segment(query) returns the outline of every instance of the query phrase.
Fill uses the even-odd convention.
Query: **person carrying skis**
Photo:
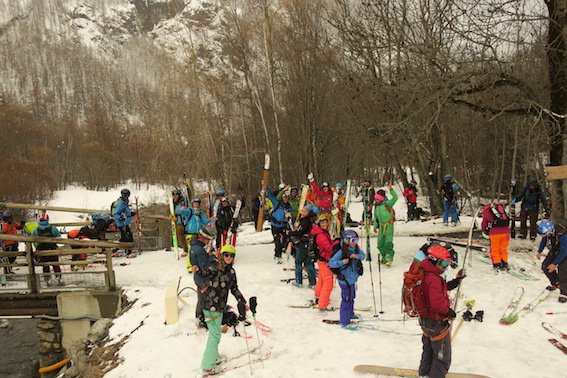
[[[290,199],[289,201],[291,205],[292,220],[293,219],[297,219],[299,207],[299,199],[300,199],[298,195],[299,191],[297,187],[291,187],[291,185],[287,185],[287,186],[280,190],[277,196],[277,200],[281,200],[283,196],[286,192],[290,195]]]
[[[360,190],[362,197],[363,204],[366,209],[366,215],[363,209],[362,220],[366,219],[369,222],[372,218],[372,212],[374,204],[375,190],[371,185],[371,180],[365,180]]]
[[[374,232],[378,232],[377,243],[377,247],[381,255],[380,263],[381,263],[391,266],[394,258],[394,243],[393,245],[394,232],[395,212],[393,208],[398,199],[398,196],[391,183],[387,183],[387,187],[391,195],[390,199],[387,198],[384,190],[382,189],[378,190],[375,196],[376,206],[374,207],[373,222]]]
[[[412,179],[404,190],[403,195],[406,199],[408,211],[407,209],[407,217],[408,221],[415,220],[419,220],[419,216],[417,213],[417,193],[418,191],[416,187],[417,182]]]
[[[218,209],[216,223],[216,242],[217,250],[227,243],[227,237],[230,229],[232,236],[232,240],[228,241],[228,243],[235,243],[236,241],[237,230],[239,225],[238,220],[234,218],[236,206],[230,204],[226,197],[222,197],[219,208]],[[241,210],[245,205],[245,196],[242,194],[241,201],[242,201]]]
[[[548,253],[541,266],[544,273],[549,280],[551,284],[545,289],[553,291],[560,287],[560,295],[558,299],[560,303],[567,303],[567,262],[565,259],[567,256],[567,220],[562,219],[555,223],[548,220],[542,221],[538,227],[538,232],[543,235],[536,256],[537,260],[541,260],[543,250],[547,247]]]
[[[57,228],[49,223],[49,215],[44,212],[39,215],[39,223],[37,228],[32,231],[32,236],[36,236],[56,238],[60,238],[61,234]],[[57,250],[57,244],[53,243],[39,242],[36,247],[36,251],[49,250]],[[45,265],[42,267],[46,286],[51,286],[52,284],[50,276],[50,265]],[[61,269],[59,265],[53,265],[53,269],[55,273],[57,281],[56,286],[64,286],[61,274]],[[39,262],[55,262],[59,261],[58,256],[39,256]]]
[[[317,209],[317,214],[328,214],[332,212],[333,206],[333,194],[328,183],[324,181],[321,188],[317,185],[312,173],[309,173],[308,178],[315,196],[315,205]]]
[[[300,216],[298,226],[293,230],[289,234],[292,244],[292,246],[295,250],[295,281],[291,285],[301,288],[303,287],[303,267],[304,265],[308,275],[309,284],[308,288],[313,289],[316,284],[316,275],[313,260],[307,257],[310,234],[313,222],[317,217],[315,213],[313,213],[311,206],[306,206],[298,212]]]
[[[356,231],[349,230],[342,232],[341,248],[333,255],[328,264],[329,268],[335,268],[339,269],[337,277],[341,291],[340,320],[343,328],[353,330],[358,328],[350,324],[352,320],[357,318],[354,313],[354,300],[356,296],[356,285],[359,275],[359,263],[365,259],[365,253],[358,247],[358,235]]]
[[[278,264],[282,264],[282,254],[287,247],[288,243],[288,234],[291,227],[291,212],[292,210],[290,202],[290,193],[288,192],[283,195],[279,202],[269,188],[266,188],[266,195],[271,203],[272,207],[268,216],[270,222],[274,243],[274,258]]]
[[[132,216],[135,216],[135,212],[130,209],[129,204],[129,198],[131,194],[129,189],[121,189],[121,196],[115,201],[113,203],[111,207],[112,211],[112,215],[121,234],[119,242],[133,243],[133,235],[130,226]],[[136,254],[130,249],[126,249],[125,251],[127,259],[128,258],[136,257]],[[115,252],[113,256],[117,257],[119,253]]]
[[[174,208],[174,219],[178,245],[180,247],[183,249],[183,254],[181,254],[181,257],[185,257],[188,253],[189,248],[187,242],[186,235],[186,220],[181,213],[181,209],[187,206],[185,199],[181,190],[177,188],[177,190],[172,191],[173,196],[172,196]]]
[[[547,200],[542,188],[537,179],[531,178],[528,183],[518,195],[512,199],[511,205],[515,205],[517,201],[522,201],[520,215],[520,234],[518,238],[525,239],[527,235],[527,223],[529,218],[530,225],[529,232],[530,240],[535,240],[536,236],[537,224],[539,212],[539,202],[543,205],[546,218],[549,218],[547,207]]]
[[[203,226],[208,224],[212,221],[205,216],[204,212],[200,210],[201,200],[198,198],[196,198],[191,201],[191,208],[180,207],[179,213],[185,222],[185,227],[184,234],[186,234],[185,238],[186,242],[190,242],[193,237],[198,235]],[[192,268],[190,256],[187,256],[186,265],[187,270],[190,274],[192,272]]]
[[[458,272],[456,278],[447,283],[442,275],[453,259],[447,248],[439,245],[432,245],[427,250],[427,258],[420,263],[424,271],[424,277],[422,283],[422,288],[427,308],[426,313],[420,319],[420,325],[423,331],[422,342],[423,346],[418,375],[433,378],[441,378],[446,376],[450,368],[452,351],[451,344],[451,329],[450,320],[455,319],[456,313],[450,306],[448,291],[458,287],[461,281],[465,276],[462,270]]]
[[[330,226],[330,214],[320,214],[318,224],[312,225],[311,233],[317,246],[318,256],[308,256],[311,258],[316,258],[319,272],[314,292],[315,298],[319,310],[326,311],[330,303],[330,297],[333,287],[333,274],[328,265],[330,259],[335,251],[335,248],[339,248],[339,241],[332,240],[328,230]]]
[[[442,197],[443,207],[444,212],[443,217],[443,225],[448,227],[448,220],[450,214],[451,220],[453,226],[457,225],[458,218],[457,207],[457,191],[459,190],[459,186],[453,182],[453,176],[450,174],[446,174],[443,179],[445,180],[440,189],[440,193]]]
[[[482,220],[481,227],[483,235],[488,235],[490,242],[490,253],[493,266],[493,270],[497,273],[500,271],[508,271],[508,253],[507,249],[509,244],[510,236],[509,219],[505,211],[503,204],[499,202],[495,202],[484,207],[482,211]]]
[[[201,368],[204,376],[217,374],[222,370],[215,364],[218,357],[218,347],[221,337],[222,310],[226,307],[228,298],[229,290],[238,302],[239,319],[244,321],[248,308],[245,298],[240,291],[237,284],[237,277],[233,265],[236,252],[236,248],[230,244],[227,244],[220,249],[220,262],[212,261],[208,268],[195,267],[195,272],[200,272],[203,276],[210,280],[210,284],[203,290],[203,311],[209,334],[201,364]]]
[[[211,263],[218,262],[215,255],[209,251],[208,253],[206,246],[214,239],[214,235],[211,229],[203,226],[197,235],[189,240],[190,247],[190,251],[189,255],[190,259],[190,263],[195,271],[194,276],[194,280],[197,290],[196,318],[198,322],[199,327],[206,328],[205,316],[203,312],[204,298],[204,293],[211,284],[211,280],[206,273]]]
[[[8,210],[3,213],[4,217],[2,227],[2,233],[10,235],[18,235],[18,230],[22,230],[25,224],[25,221],[19,222],[14,222],[13,217],[12,211]],[[20,244],[16,241],[8,240],[4,240],[3,243],[5,252],[17,252]],[[17,256],[7,257],[9,263],[12,264],[16,261]],[[5,269],[7,269],[7,273],[12,273],[12,269],[9,267]]]

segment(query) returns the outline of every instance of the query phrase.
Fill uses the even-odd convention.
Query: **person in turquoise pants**
[[[220,251],[220,261],[213,262],[206,268],[195,266],[193,271],[210,278],[211,284],[207,287],[203,289],[204,298],[203,311],[209,334],[205,350],[201,364],[201,368],[204,376],[216,374],[220,372],[220,368],[215,364],[218,357],[218,346],[220,342],[221,336],[222,310],[226,307],[229,290],[238,301],[239,319],[244,320],[248,309],[245,298],[238,289],[236,273],[233,267],[234,258],[236,253],[235,247],[230,244],[225,244]]]
[[[393,242],[394,232],[395,212],[392,208],[398,199],[398,195],[392,187],[392,183],[388,183],[387,186],[391,196],[390,200],[383,189],[378,190],[374,197],[376,205],[374,206],[373,217],[373,222],[374,232],[378,232],[377,243],[377,247],[381,255],[381,260],[380,262],[389,266],[392,264],[394,257],[394,246]]]

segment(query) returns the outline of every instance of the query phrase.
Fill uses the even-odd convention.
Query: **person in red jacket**
[[[504,205],[499,202],[495,202],[484,207],[482,211],[482,221],[481,228],[484,236],[488,235],[491,243],[490,246],[490,253],[494,272],[505,271],[509,271],[508,262],[508,249],[510,237],[509,219],[505,211]]]
[[[424,273],[422,288],[427,305],[427,313],[419,319],[423,332],[422,340],[423,348],[419,369],[419,375],[434,378],[442,378],[447,375],[451,362],[451,325],[450,321],[456,317],[456,313],[450,306],[448,291],[457,288],[465,274],[461,269],[454,280],[447,282],[441,275],[450,264],[453,259],[448,249],[440,245],[432,245],[427,250],[427,258],[421,262]]]
[[[320,188],[314,179],[312,172],[308,176],[309,181],[316,198],[315,203],[316,208],[318,214],[326,214],[330,213],[333,208],[333,194],[328,183],[324,182]]]
[[[406,199],[408,209],[407,213],[408,221],[413,220],[419,220],[419,216],[417,213],[417,190],[416,186],[417,182],[415,180],[411,180],[407,187],[404,190],[403,195]]]
[[[4,213],[4,222],[2,225],[2,234],[17,235],[19,230],[23,229],[24,222],[20,223],[13,221],[13,213],[9,210]],[[17,252],[19,244],[17,241],[9,240],[4,240],[3,243],[4,247],[4,251],[9,252]],[[16,257],[12,256],[7,258],[10,264],[12,264],[16,261]],[[7,273],[12,273],[12,268],[7,268]]]
[[[314,224],[311,229],[311,234],[314,238],[314,243],[316,243],[319,251],[319,254],[317,263],[319,271],[316,285],[314,290],[315,300],[319,309],[326,312],[330,302],[330,297],[333,287],[333,274],[328,266],[328,262],[334,253],[335,252],[334,247],[339,248],[339,241],[332,240],[328,230],[330,225],[330,214],[321,214],[319,218],[319,224]]]

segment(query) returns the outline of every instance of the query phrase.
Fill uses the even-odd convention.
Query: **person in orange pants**
[[[498,202],[494,202],[483,209],[482,215],[483,217],[481,226],[483,234],[489,236],[491,243],[490,251],[493,268],[496,273],[500,271],[508,271],[508,253],[507,249],[509,244],[510,236],[509,219],[505,211],[503,203]]]
[[[317,282],[314,290],[315,300],[319,309],[323,311],[327,310],[330,302],[330,296],[334,285],[333,278],[333,274],[328,266],[328,262],[334,253],[334,248],[338,248],[339,244],[339,241],[332,241],[328,230],[330,223],[330,214],[322,214],[319,218],[318,224],[314,224],[311,230],[311,234],[314,238],[314,242],[317,246],[318,253],[316,257],[319,270]]]

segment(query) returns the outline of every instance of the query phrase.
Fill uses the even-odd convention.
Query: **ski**
[[[138,250],[138,254],[140,255],[142,254],[141,243],[141,224],[139,212],[139,197],[136,196],[134,197],[135,201],[135,205],[136,217],[135,215],[136,223],[137,242]]]
[[[250,353],[252,353],[259,349],[260,349],[263,344],[263,341],[260,341],[259,345],[256,346],[237,354],[230,357],[218,359],[216,363],[217,365],[224,364],[224,363],[232,361],[246,355]]]
[[[353,370],[357,372],[370,373],[380,375],[392,376],[405,377],[418,377],[420,373],[416,370],[412,369],[407,369],[374,365],[356,365]],[[453,373],[449,372],[445,377],[448,378],[490,378],[487,376],[474,374],[464,373]]]
[[[304,305],[297,305],[289,304],[285,307],[292,308],[318,309],[317,305],[308,304]],[[366,306],[368,307],[363,307],[353,309],[356,311],[371,311],[372,307],[373,306]],[[338,310],[338,308],[330,306],[328,306],[326,311],[333,311]]]
[[[265,333],[270,333],[272,330],[272,328],[256,320],[252,320],[251,322],[261,331]]]
[[[512,200],[515,198],[516,192],[516,186],[517,182],[516,178],[512,178],[511,180],[510,209],[510,233],[511,238],[515,238],[516,236],[516,213],[515,204],[512,204]]]
[[[172,235],[173,249],[174,257],[179,260],[179,252],[177,236],[176,227],[176,223],[172,218],[171,221],[171,231]],[[168,191],[168,198],[170,214],[171,218],[175,217],[175,212],[173,200],[173,196],[171,191]]]
[[[462,247],[466,248],[467,247],[467,243],[458,242],[452,241],[450,239],[439,237],[428,237],[428,241],[438,241],[447,242],[454,246]],[[479,251],[484,252],[488,252],[488,249],[485,247],[477,245],[470,245],[469,247],[470,249]]]
[[[565,340],[567,340],[567,334],[564,333],[558,329],[554,326],[546,322],[542,322],[541,324],[544,329],[553,334]]]
[[[349,179],[346,184],[345,198],[345,202],[343,208],[343,210],[342,229],[346,229],[348,217],[349,212],[348,211],[350,204],[352,189],[352,181]]]
[[[248,366],[251,364],[258,363],[264,361],[270,357],[271,355],[271,349],[270,349],[262,356],[251,359],[251,361],[241,363],[241,364],[225,367],[223,368],[221,372],[214,374],[215,375],[221,374],[226,372],[244,367]],[[203,375],[206,376],[208,375]]]
[[[364,323],[358,323],[358,328],[367,329],[388,333],[417,336],[423,335],[423,332],[403,332],[390,329],[386,329],[376,325]]]
[[[396,319],[384,319],[379,317],[375,317],[369,318],[360,317],[357,319],[351,319],[351,323],[355,323],[376,322],[389,322],[400,321],[404,321],[406,320],[402,318]],[[329,324],[341,324],[340,320],[330,319],[323,319],[322,322]]]
[[[567,355],[567,347],[558,340],[556,339],[548,339],[549,342],[562,352]]]
[[[256,227],[256,231],[259,232],[263,230],[264,217],[265,205],[266,191],[268,184],[270,164],[270,154],[265,154],[264,170],[262,184],[262,188],[260,194],[260,206],[258,215],[258,219]]]
[[[513,324],[519,320],[519,318],[533,311],[537,307],[544,301],[548,298],[551,292],[546,289],[544,289],[541,293],[536,296],[532,301],[523,307],[519,310],[516,309],[509,314],[506,318],[501,318],[500,323],[504,325],[509,325]]]
[[[234,246],[236,246],[236,237],[237,233],[233,232],[233,228],[235,223],[238,218],[242,205],[242,200],[238,199],[236,202],[235,208],[230,226],[229,228],[230,232],[230,236],[228,239],[230,243]]]
[[[508,322],[512,320],[511,316],[516,310],[524,294],[524,290],[523,287],[516,288],[512,297],[506,309],[500,319],[499,324],[512,324]]]
[[[505,272],[517,278],[524,280],[539,280],[539,279],[526,273],[524,269],[515,270],[515,266],[510,263],[508,264],[509,270]],[[479,260],[487,264],[492,265],[492,261],[487,257],[479,253],[476,256]]]
[[[185,185],[186,189],[186,194],[184,195],[186,204],[188,207],[191,203],[191,201],[192,193],[190,187],[189,180],[185,172],[183,174],[183,184]]]

